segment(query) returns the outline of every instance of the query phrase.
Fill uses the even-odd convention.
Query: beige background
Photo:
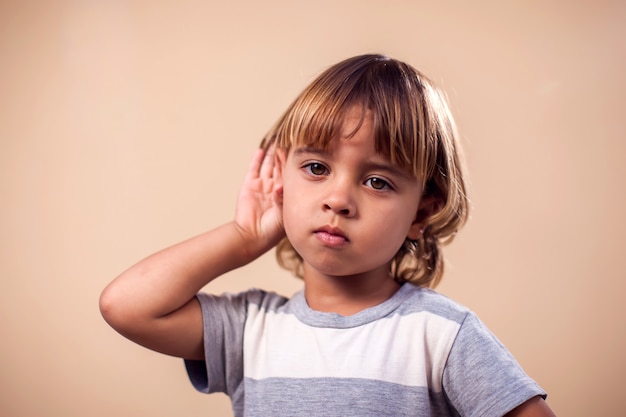
[[[624,259],[625,203],[626,7],[619,1],[319,1],[20,1],[0,1],[0,326],[0,415],[5,416],[231,416],[227,397],[198,395],[188,383],[181,361],[144,350],[117,335],[99,316],[98,297],[101,289],[123,269],[154,251],[231,219],[239,183],[257,142],[297,93],[326,66],[356,53],[383,52],[414,64],[446,88],[466,145],[474,206],[471,222],[447,251],[448,271],[440,290],[475,310],[517,357],[527,371],[548,391],[550,404],[560,416],[621,416],[626,343]],[[291,295],[301,283],[278,269],[271,255],[210,285],[212,292],[259,286]]]

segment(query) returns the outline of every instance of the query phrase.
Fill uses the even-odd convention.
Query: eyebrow
[[[398,167],[390,163],[383,163],[372,161],[367,161],[365,164],[367,170],[385,171],[392,175],[404,178],[410,180],[414,179],[413,175]],[[331,157],[330,152],[314,147],[306,146],[294,149],[293,154],[294,157],[301,157],[304,155],[315,155],[322,158],[327,158]]]
[[[298,156],[299,157],[303,155],[308,154],[318,155],[324,157],[329,157],[330,153],[322,149],[308,146],[304,146],[306,147],[302,147],[294,149],[293,154],[294,156]]]

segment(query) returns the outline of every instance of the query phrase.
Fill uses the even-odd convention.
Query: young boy
[[[154,254],[123,273],[104,290],[100,304],[105,319],[124,336],[151,349],[184,358],[193,385],[202,392],[224,392],[231,397],[235,416],[552,416],[542,389],[523,372],[513,358],[471,311],[432,291],[444,270],[439,246],[449,241],[466,220],[468,205],[454,124],[442,96],[421,73],[401,62],[377,54],[349,58],[328,69],[306,88],[274,126],[253,159],[241,190],[234,220],[201,235]],[[228,271],[246,264],[277,245],[279,262],[304,280],[304,289],[290,299],[260,290],[217,296],[197,292],[210,281]]]

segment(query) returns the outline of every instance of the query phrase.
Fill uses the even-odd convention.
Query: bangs
[[[408,239],[392,261],[390,273],[399,281],[411,281],[424,286],[435,286],[442,275],[443,265],[439,245],[449,242],[467,219],[469,202],[465,190],[461,152],[453,119],[443,94],[427,77],[406,63],[380,55],[361,55],[342,61],[327,69],[300,94],[266,135],[261,146],[267,149],[273,146],[288,150],[294,147],[310,147],[328,151],[333,140],[354,136],[367,118],[371,119],[376,151],[385,157],[394,165],[421,182],[424,196],[432,198],[434,209],[423,220],[424,227],[419,238],[414,241]],[[277,258],[282,266],[302,277],[302,259],[286,237],[277,248]],[[360,119],[352,132],[344,132],[345,117],[353,117],[355,111],[360,112]]]
[[[332,140],[339,137],[346,114],[355,107],[361,107],[361,119],[351,136],[359,129],[368,111],[372,116],[376,151],[388,158],[392,163],[422,181],[424,186],[436,174],[437,166],[446,165],[446,161],[440,159],[445,153],[444,149],[453,144],[455,135],[450,112],[441,94],[425,76],[409,65],[382,55],[365,55],[348,59],[329,68],[310,84],[296,99],[279,120],[265,140],[279,147],[288,149],[294,146],[308,146],[326,150]]]

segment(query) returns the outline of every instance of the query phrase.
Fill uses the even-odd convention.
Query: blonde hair
[[[372,113],[376,150],[389,158],[391,162],[410,173],[421,181],[424,190],[422,198],[434,199],[434,208],[422,221],[423,231],[417,240],[407,239],[392,261],[390,273],[399,282],[409,281],[425,287],[435,287],[441,279],[443,271],[442,245],[450,242],[467,219],[469,206],[463,174],[462,157],[454,122],[443,94],[421,73],[409,65],[382,55],[370,54],[349,58],[330,67],[320,75],[298,96],[264,138],[261,146],[289,149],[293,146],[307,145],[325,149],[340,131],[346,111],[359,105],[362,110],[362,123],[366,109]],[[286,238],[277,245],[277,260],[281,266],[302,277],[302,259]]]

